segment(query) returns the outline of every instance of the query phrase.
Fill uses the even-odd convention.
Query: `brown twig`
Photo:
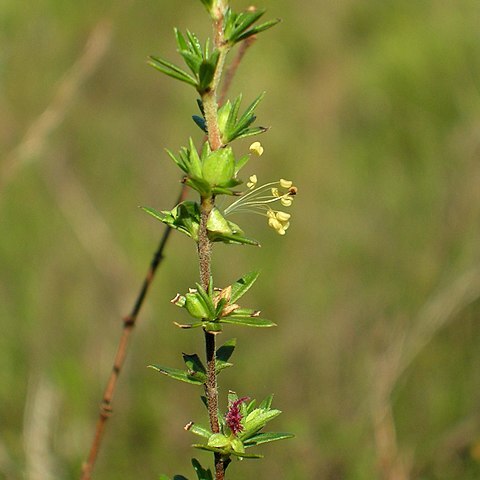
[[[237,54],[226,70],[221,90],[218,101],[218,105],[223,105],[226,96],[229,90],[234,77],[248,49],[256,40],[256,36],[251,36],[244,40],[240,45]]]
[[[120,374],[126,357],[127,350],[132,332],[136,324],[137,318],[153,280],[156,272],[164,256],[164,250],[171,232],[171,228],[166,228],[161,239],[158,247],[153,257],[139,293],[130,314],[123,319],[123,329],[111,373],[104,393],[99,415],[93,440],[91,446],[88,458],[82,469],[81,480],[90,480],[95,462],[100,448],[108,418],[111,416],[112,410],[111,406],[117,383]],[[183,200],[186,194],[186,188],[183,187],[178,199],[177,204]]]

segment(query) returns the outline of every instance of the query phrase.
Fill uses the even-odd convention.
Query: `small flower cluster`
[[[291,214],[274,209],[270,206],[278,202],[284,207],[290,207],[297,193],[297,189],[290,180],[281,179],[275,182],[271,182],[257,187],[258,179],[256,175],[251,175],[247,184],[248,191],[225,209],[225,216],[235,212],[239,213],[243,213],[247,212],[260,214],[267,217],[268,225],[276,231],[279,235],[284,235],[290,224]],[[250,147],[250,151],[259,155],[264,152],[260,144],[257,142]]]
[[[240,405],[250,399],[249,397],[243,397],[237,400],[236,400],[230,404],[229,409],[225,417],[225,422],[232,434],[236,436],[236,435],[244,430],[244,426],[240,423],[243,417],[240,410]]]

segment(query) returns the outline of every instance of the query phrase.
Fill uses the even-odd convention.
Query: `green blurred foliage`
[[[261,268],[263,273],[248,298],[280,326],[270,331],[228,330],[221,336],[239,338],[234,367],[220,376],[224,407],[228,388],[256,398],[275,392],[275,405],[285,413],[276,420],[275,430],[296,431],[296,439],[263,448],[266,460],[236,463],[230,468],[232,477],[351,479],[391,478],[400,458],[410,478],[422,480],[475,479],[480,477],[480,322],[480,246],[480,134],[480,44],[478,36],[479,3],[473,0],[263,1],[269,16],[285,20],[258,40],[248,52],[231,89],[231,98],[241,91],[247,103],[265,89],[268,93],[258,110],[259,124],[273,127],[262,139],[266,153],[247,167],[261,179],[293,178],[299,190],[290,231],[281,239],[255,217],[238,220],[264,248],[216,246],[214,263],[218,285],[225,285],[249,270]],[[22,163],[0,192],[0,323],[0,478],[77,479],[92,436],[99,403],[121,329],[121,316],[129,311],[163,227],[138,209],[138,204],[171,209],[177,195],[179,174],[163,149],[177,150],[193,133],[202,138],[189,116],[197,113],[193,91],[145,66],[149,53],[176,60],[173,27],[190,28],[204,38],[210,31],[201,2],[137,2],[41,0],[32,3],[3,0],[0,10],[0,140],[2,147],[0,174],[29,127],[52,101],[62,77],[80,55],[95,24],[106,19],[113,25],[111,45],[90,78],[80,86],[60,125],[47,138],[44,148]],[[95,476],[100,479],[158,478],[161,472],[190,474],[191,437],[181,427],[190,420],[206,418],[193,386],[177,384],[144,367],[152,362],[181,367],[180,352],[202,351],[199,332],[183,332],[172,327],[179,310],[167,302],[178,291],[186,291],[198,274],[192,242],[175,234],[139,322],[119,386]],[[395,431],[385,429],[384,407],[394,421]],[[466,296],[457,288],[467,271]],[[236,9],[249,5],[249,1],[232,1]]]

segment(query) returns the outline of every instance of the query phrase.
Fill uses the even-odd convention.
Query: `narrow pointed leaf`
[[[248,273],[239,279],[232,285],[232,289],[230,303],[234,303],[244,295],[248,291],[258,278],[261,273],[258,271],[253,271]]]
[[[215,307],[213,303],[212,299],[199,283],[196,283],[196,285],[198,292],[210,314],[210,318],[212,321],[215,317]]]
[[[235,139],[247,138],[248,137],[264,133],[269,130],[268,129],[267,127],[259,127],[261,126],[257,127],[249,128],[238,133],[235,137]]]
[[[186,372],[182,370],[166,367],[162,367],[154,365],[149,365],[149,367],[157,371],[174,379],[187,383],[198,385],[202,385],[205,383],[192,377]]]
[[[175,163],[178,167],[186,173],[188,173],[188,167],[180,156],[180,158],[177,158],[170,150],[166,149],[166,152]]]
[[[190,43],[192,52],[194,52],[200,57],[202,57],[202,49],[201,44],[197,36],[193,33],[188,30],[186,31],[189,42]]]
[[[236,346],[236,338],[232,338],[226,342],[220,347],[218,348],[216,352],[216,356],[217,360],[221,361],[226,362],[230,359],[233,353]]]
[[[195,471],[199,480],[213,480],[213,475],[210,469],[204,469],[196,459],[192,459],[192,464]]]
[[[239,325],[246,326],[263,328],[272,327],[276,326],[276,324],[270,320],[253,317],[238,317],[234,318],[230,317],[226,317],[219,320],[221,324],[222,323],[234,325]]]
[[[230,34],[229,40],[238,41],[240,35],[246,30],[254,23],[265,13],[265,9],[261,9],[251,12],[243,12],[239,14],[235,23],[236,23],[234,30]]]
[[[150,207],[142,207],[144,206],[140,207],[140,208],[150,215],[159,220],[163,222],[165,221],[166,215],[162,212],[160,212]]]
[[[195,434],[208,439],[212,434],[212,432],[206,428],[202,426],[192,422],[184,426],[185,430],[189,431]]]
[[[237,121],[240,105],[242,98],[242,94],[240,94],[235,100],[229,113],[225,127],[225,133],[228,137],[230,134],[230,132],[234,131]]]
[[[197,125],[203,132],[207,133],[207,129],[205,120],[204,118],[197,115],[193,115],[192,118],[193,120]]]
[[[187,367],[191,370],[206,373],[206,369],[203,364],[198,355],[196,354],[187,354],[183,353],[182,355],[185,363]]]
[[[280,22],[281,20],[277,18],[269,21],[257,26],[237,37],[236,42],[238,42],[244,40],[249,37],[253,35],[255,35],[268,29],[274,26]]]
[[[266,92],[262,92],[248,107],[240,118],[238,122],[239,127],[240,126],[245,126],[244,123],[245,122],[252,116],[256,108],[261,101],[262,101],[265,96]]]
[[[262,401],[258,408],[266,409],[270,409],[270,407],[271,407],[274,395],[272,394],[270,395]]]
[[[292,438],[295,436],[291,433],[275,432],[269,432],[267,433],[259,433],[245,440],[244,443],[245,447],[249,447],[280,440]]]
[[[199,74],[199,70],[203,60],[202,57],[198,57],[193,53],[189,51],[183,50],[182,49],[179,53],[183,58],[185,62],[195,76],[197,78]]]
[[[165,74],[172,77],[189,84],[193,86],[197,86],[197,82],[196,79],[178,67],[171,63],[161,59],[151,56],[148,64]]]

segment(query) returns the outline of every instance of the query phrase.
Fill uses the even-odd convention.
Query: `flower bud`
[[[198,293],[187,293],[185,296],[185,307],[189,313],[192,317],[200,319],[204,319],[209,317],[209,313],[207,308]]]
[[[220,433],[214,433],[209,437],[208,442],[208,446],[212,447],[221,448],[228,446],[230,443],[229,439],[224,435]]]
[[[211,152],[204,160],[202,169],[203,177],[211,186],[222,186],[228,183],[235,175],[235,160],[231,147],[227,147]]]

